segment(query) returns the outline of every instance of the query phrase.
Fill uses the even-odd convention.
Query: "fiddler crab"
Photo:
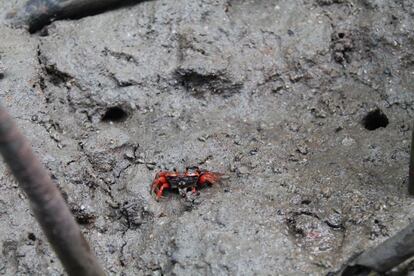
[[[185,172],[177,172],[174,168],[174,171],[162,171],[157,173],[151,186],[151,192],[155,194],[156,200],[162,199],[164,190],[177,190],[182,197],[186,197],[188,191],[192,191],[192,193],[197,193],[197,189],[201,188],[207,185],[211,185],[217,183],[220,179],[223,174],[200,169],[197,167],[187,167]]]

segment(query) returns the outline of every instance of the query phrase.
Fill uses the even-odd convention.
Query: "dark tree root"
[[[31,34],[41,29],[55,20],[66,19],[76,19],[91,15],[97,14],[109,9],[117,8],[122,6],[135,4],[144,1],[142,0],[29,0],[22,9],[14,17],[14,25],[19,26],[26,26]]]
[[[379,273],[384,273],[399,265],[410,258],[414,256],[414,223],[412,223],[399,232],[376,247],[366,251],[361,254],[352,261],[341,271],[340,275],[346,276],[355,275],[369,275],[373,271]]]
[[[6,110],[0,106],[0,152],[16,178],[21,188],[28,196],[32,210],[36,218],[69,275],[91,275],[96,276],[105,275],[95,256],[81,232],[79,227],[71,213],[56,185],[53,183],[51,178],[40,162],[35,156],[29,143],[21,133]]]

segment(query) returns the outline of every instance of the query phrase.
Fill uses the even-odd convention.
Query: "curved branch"
[[[48,173],[34,154],[29,143],[21,133],[6,110],[0,106],[0,152],[16,178],[20,186],[28,196],[32,210],[36,218],[69,275],[106,275],[97,260],[83,236],[79,227],[66,204],[60,192],[57,187],[52,181]]]

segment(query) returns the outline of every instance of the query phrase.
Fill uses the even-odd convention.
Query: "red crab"
[[[211,172],[206,170],[201,170],[197,167],[188,167],[185,172],[169,171],[162,171],[157,173],[153,182],[151,186],[151,191],[155,194],[157,201],[161,198],[164,190],[178,190],[181,196],[185,197],[187,192],[190,190],[194,193],[196,193],[197,189],[202,187],[208,184],[214,184],[218,182],[223,174],[215,172]]]

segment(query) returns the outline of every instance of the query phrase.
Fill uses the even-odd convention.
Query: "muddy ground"
[[[409,223],[414,209],[414,200],[407,195],[407,182],[411,125],[414,114],[414,3],[410,0],[299,0],[295,1],[243,0],[149,1],[77,20],[59,21],[34,34],[10,26],[6,14],[19,8],[24,0],[0,1],[0,90],[2,103],[8,108],[32,143],[33,148],[52,175],[109,275],[323,275],[336,270],[353,255],[381,242]],[[1,176],[0,189],[0,275],[61,275],[64,271],[31,214],[26,197],[18,188],[8,169],[0,163]],[[200,195],[183,199],[172,192],[159,203],[149,194],[149,186],[157,170],[180,168],[192,165],[227,174],[221,184],[201,190]]]

